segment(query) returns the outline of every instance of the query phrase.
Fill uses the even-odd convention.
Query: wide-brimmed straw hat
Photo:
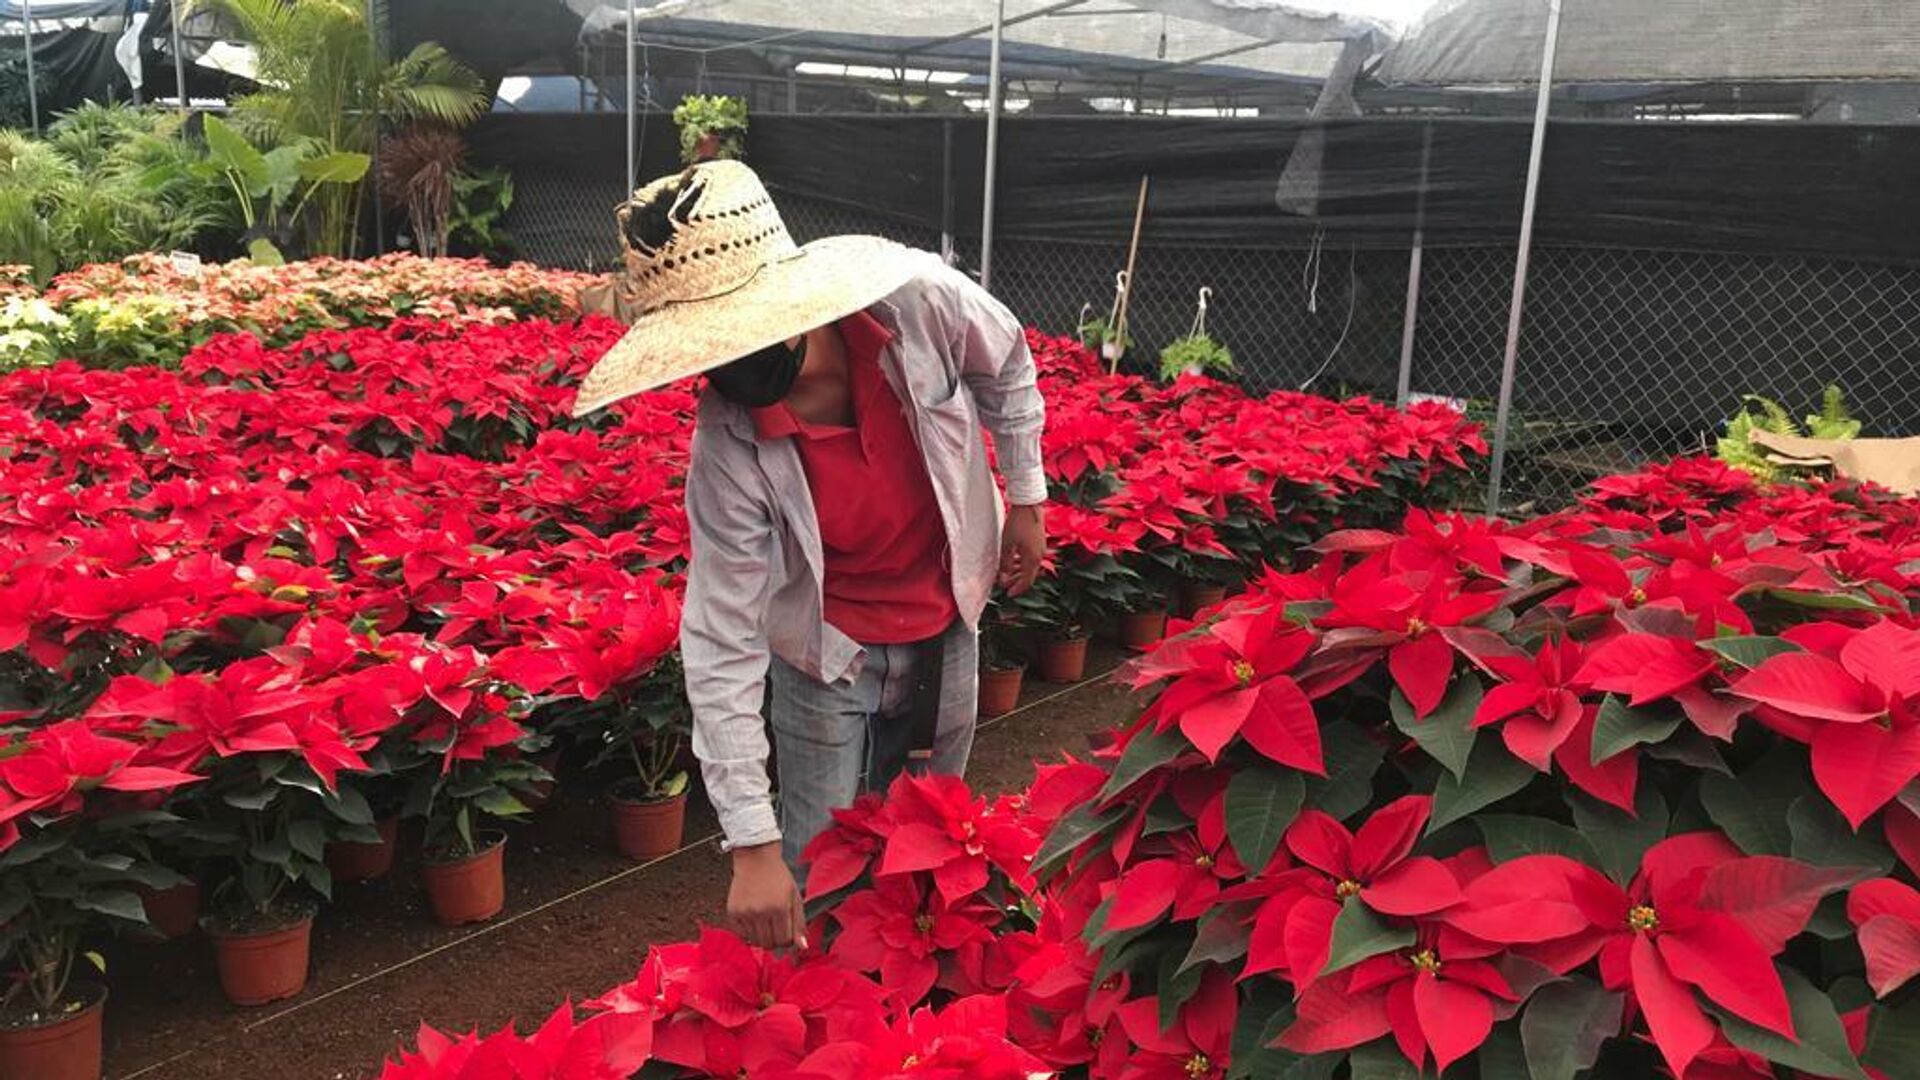
[[[714,160],[648,184],[615,210],[626,264],[619,306],[633,318],[631,328],[596,364],[583,382],[573,410],[576,417],[621,399],[709,370],[869,307],[907,283],[929,256],[880,237],[853,235],[829,237],[801,247],[794,243],[757,174],[739,162]]]

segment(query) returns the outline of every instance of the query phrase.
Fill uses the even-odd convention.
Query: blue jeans
[[[914,645],[868,645],[864,665],[853,679],[830,685],[815,681],[776,658],[771,665],[771,722],[777,758],[779,819],[784,858],[804,889],[804,871],[799,856],[809,842],[831,824],[831,810],[848,806],[863,789],[882,790],[907,767],[912,738],[910,713],[920,654]],[[977,719],[977,635],[958,619],[945,635],[935,746],[924,770],[937,774],[963,775]]]

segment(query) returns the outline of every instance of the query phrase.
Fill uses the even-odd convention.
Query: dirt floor
[[[367,1076],[425,1020],[444,1030],[495,1029],[508,1022],[536,1023],[563,1000],[590,996],[631,976],[648,944],[690,938],[723,907],[726,876],[711,814],[702,803],[689,812],[686,849],[640,867],[609,853],[602,806],[590,777],[568,787],[509,841],[507,913],[484,927],[449,931],[432,924],[402,836],[402,860],[386,881],[342,887],[315,927],[310,985],[300,998],[256,1010],[228,1006],[217,987],[209,945],[200,937],[163,945],[121,943],[109,955],[113,994],[107,1013],[106,1075],[113,1080],[343,1080]],[[1033,759],[1086,749],[1089,738],[1116,725],[1130,707],[1126,692],[1102,679],[1072,688],[1030,684],[1019,712],[981,726],[968,777],[983,792],[1002,792],[1028,783]],[[1096,650],[1089,671],[1107,671],[1116,657]]]

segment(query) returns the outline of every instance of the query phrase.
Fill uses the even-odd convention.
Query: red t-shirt
[[[862,645],[906,644],[937,637],[957,618],[947,540],[942,517],[908,413],[881,369],[879,356],[892,334],[864,311],[838,321],[848,359],[854,419],[853,427],[810,424],[795,416],[785,402],[753,412],[759,439],[794,438],[814,501],[824,555],[824,600],[826,621]]]

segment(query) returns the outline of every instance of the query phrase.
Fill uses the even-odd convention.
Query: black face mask
[[[708,380],[724,398],[743,407],[760,408],[770,406],[784,399],[792,387],[804,363],[806,340],[803,335],[797,348],[790,348],[782,341],[708,372]]]

